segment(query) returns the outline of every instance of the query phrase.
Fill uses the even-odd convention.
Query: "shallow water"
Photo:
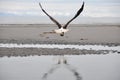
[[[9,57],[4,57],[0,58],[0,80],[120,80],[120,55],[116,53],[108,53],[110,54],[102,55],[74,55],[67,56],[69,55],[61,56],[38,56],[20,57],[13,57],[7,58]]]

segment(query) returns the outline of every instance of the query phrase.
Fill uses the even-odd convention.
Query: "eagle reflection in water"
[[[64,56],[60,56],[58,59],[57,64],[53,65],[54,66],[47,71],[47,72],[43,74],[42,79],[43,80],[45,80],[50,77],[47,77],[52,74],[58,69],[62,66],[63,66],[67,69],[72,73],[76,80],[82,80],[82,78],[78,72],[77,72],[76,68],[70,65],[70,63],[69,65],[67,60]]]

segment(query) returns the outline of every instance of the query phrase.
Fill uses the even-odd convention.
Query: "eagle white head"
[[[55,33],[60,34],[60,36],[64,36],[64,32],[65,33],[69,31],[69,29],[65,29],[61,27],[62,28],[53,30]]]

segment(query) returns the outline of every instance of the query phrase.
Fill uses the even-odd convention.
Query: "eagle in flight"
[[[44,34],[51,33],[56,33],[61,35],[59,36],[64,36],[64,32],[65,33],[69,31],[69,29],[67,29],[67,27],[70,23],[71,22],[80,15],[80,14],[83,10],[84,6],[84,1],[81,7],[77,12],[73,18],[71,19],[64,25],[63,26],[56,20],[45,11],[42,6],[40,2],[39,5],[42,10],[50,19],[51,20],[58,26],[58,29],[56,29],[51,32],[44,32]]]

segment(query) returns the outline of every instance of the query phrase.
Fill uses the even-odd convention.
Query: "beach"
[[[69,32],[64,35],[66,36],[61,37],[60,35],[56,34],[47,34],[42,36],[41,34],[44,32],[49,32],[55,29],[57,29],[57,27],[56,25],[48,24],[25,24],[27,25],[23,24],[11,24],[7,25],[8,24],[4,25],[0,25],[0,43],[6,42],[7,43],[15,42],[22,43],[28,43],[47,42],[51,43],[49,42],[63,43],[61,42],[68,43],[94,43],[92,44],[97,43],[112,43],[119,44],[120,42],[120,36],[119,38],[120,32],[120,25],[83,25],[75,24],[71,25],[68,27],[69,31]]]
[[[97,45],[110,46],[115,46],[119,47],[120,43],[120,36],[119,38],[120,32],[120,25],[104,25],[100,24],[98,25],[96,24],[92,25],[94,24],[89,25],[85,24],[79,25],[81,24],[72,24],[68,27],[70,31],[67,33],[62,37],[58,34],[47,34],[43,35],[44,32],[49,32],[55,29],[57,29],[56,25],[50,24],[1,24],[0,27],[0,43],[5,44],[26,44],[51,44],[52,47],[52,44],[60,44],[69,45],[67,44],[76,45]],[[82,54],[95,54],[96,52],[96,50],[91,50],[81,49],[81,50],[65,48],[66,49],[61,49],[57,48],[53,49],[46,48],[40,49],[42,48],[15,48],[17,47],[12,48],[4,47],[0,47],[0,56],[17,56],[42,55],[59,55],[63,54],[63,55],[67,54],[67,55],[71,54],[75,55]],[[108,50],[98,50],[97,54],[106,54]],[[119,51],[112,50],[114,51],[112,52],[118,52],[119,54]]]

